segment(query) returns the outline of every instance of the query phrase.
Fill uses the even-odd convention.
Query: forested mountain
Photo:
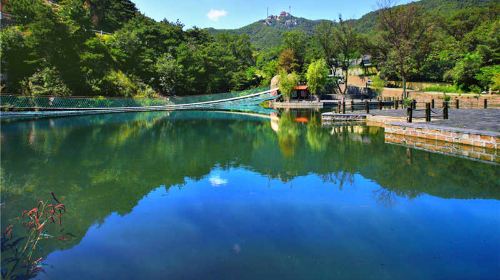
[[[251,24],[238,29],[218,29],[208,28],[207,30],[212,34],[228,33],[238,35],[248,35],[256,49],[268,49],[279,46],[281,44],[282,38],[284,33],[293,30],[297,30],[305,33],[311,35],[317,25],[326,20],[309,20],[304,18],[296,17],[288,13],[283,12],[281,16],[271,16],[266,19],[260,20]]]
[[[207,29],[211,34],[217,34],[223,32],[239,35],[244,34],[249,36],[251,41],[257,49],[269,49],[280,45],[282,40],[283,34],[287,31],[295,30],[302,31],[308,34],[312,34],[316,26],[322,22],[331,20],[311,20],[290,15],[273,25],[266,24],[268,19],[263,19],[238,29],[215,29],[211,28]],[[421,6],[425,12],[436,16],[451,15],[461,9],[483,7],[499,1],[495,0],[422,0],[415,3]],[[373,11],[363,16],[359,19],[350,20],[353,24],[356,31],[363,33],[368,33],[374,31],[377,25],[377,15],[378,11]],[[295,25],[287,25],[286,21],[290,19],[298,23]],[[337,18],[338,15],[333,9],[331,18]]]

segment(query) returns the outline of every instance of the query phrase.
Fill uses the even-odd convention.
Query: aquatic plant
[[[67,208],[57,198],[53,192],[51,192],[52,199],[45,201],[39,201],[36,207],[29,210],[24,210],[18,220],[21,226],[25,231],[25,235],[19,237],[14,234],[14,225],[10,224],[6,228],[2,233],[1,240],[1,251],[2,255],[1,264],[1,271],[2,279],[26,279],[34,277],[43,270],[42,265],[43,257],[36,257],[36,252],[39,245],[40,241],[55,238],[59,240],[64,240],[67,238],[64,234],[59,236],[51,235],[49,228],[62,225],[62,218]]]

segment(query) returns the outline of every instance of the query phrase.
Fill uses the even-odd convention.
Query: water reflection
[[[405,201],[420,197],[494,200],[496,204],[500,198],[499,173],[497,166],[420,151],[408,152],[407,148],[384,144],[384,133],[378,128],[362,126],[323,128],[315,115],[308,113],[285,112],[269,117],[264,117],[216,112],[178,112],[169,114],[158,112],[77,117],[2,124],[2,173],[2,228],[22,210],[53,191],[68,205],[67,224],[77,238],[61,243],[50,243],[44,248],[44,254],[75,246],[87,253],[97,250],[108,257],[115,254],[102,248],[127,249],[120,244],[104,245],[117,234],[124,235],[122,241],[133,242],[139,259],[152,252],[146,249],[154,243],[136,244],[132,236],[143,234],[162,239],[161,245],[196,263],[203,262],[197,254],[207,257],[212,253],[228,262],[227,254],[214,253],[224,246],[232,254],[242,255],[257,248],[251,238],[256,226],[267,227],[263,232],[271,239],[260,242],[259,246],[281,246],[268,254],[282,254],[288,245],[306,254],[288,243],[297,242],[305,247],[312,246],[317,235],[312,234],[309,239],[301,239],[292,233],[307,235],[319,224],[327,230],[317,232],[321,237],[328,231],[338,238],[342,236],[330,220],[339,221],[347,233],[354,234],[359,230],[375,230],[382,236],[383,228],[367,226],[373,221],[362,217],[364,206],[378,213],[368,217],[384,220],[383,225],[393,226],[393,222],[381,218],[385,210],[400,206],[411,207]],[[491,211],[476,215],[478,225],[486,223],[485,217],[498,226],[498,217],[491,219]],[[354,227],[351,220],[341,215],[353,215],[367,227]],[[181,265],[170,253],[166,261],[178,270]],[[315,266],[313,261],[302,259],[304,268],[297,275],[305,276],[305,266]],[[294,237],[274,244],[284,231]],[[304,222],[308,228],[293,228],[292,224],[297,221]],[[337,247],[346,245],[331,243],[328,249],[346,252]],[[186,255],[189,247],[204,251]],[[231,235],[236,232],[249,239],[245,241]],[[264,224],[263,216],[279,224]],[[138,225],[144,227],[141,233],[131,228]],[[394,212],[390,219],[405,219]],[[489,239],[489,245],[498,245],[497,239]],[[368,246],[366,239],[358,242],[359,246]],[[267,255],[269,262],[276,261],[276,256]],[[207,242],[188,246],[184,242]],[[231,240],[230,245],[222,245],[223,239]],[[204,276],[195,271],[191,278]],[[165,214],[165,218],[158,218],[156,212]],[[416,228],[404,228],[405,234]],[[175,269],[174,277],[183,273]],[[361,207],[352,213],[353,205]],[[126,228],[116,229],[121,222]],[[306,224],[308,219],[318,224]],[[424,206],[418,210],[428,213]],[[411,215],[412,222],[419,215]],[[434,205],[437,210],[445,207]],[[185,223],[187,216],[192,222]]]

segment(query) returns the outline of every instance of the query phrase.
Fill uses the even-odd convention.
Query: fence
[[[202,107],[206,106],[210,103],[219,104],[225,102],[229,104],[242,103],[250,103],[244,100],[247,96],[252,98],[252,105],[261,100],[266,100],[267,96],[260,96],[259,93],[265,95],[269,93],[266,88],[256,88],[254,89],[237,92],[180,97],[174,96],[163,98],[133,98],[75,97],[37,96],[5,95],[0,95],[0,109],[5,110],[90,110],[139,108],[167,107],[171,108],[182,107],[192,107],[197,104]]]
[[[409,102],[405,102],[401,99],[391,98],[380,98],[377,100],[367,100],[359,102],[353,100],[337,102],[336,112],[344,114],[348,111],[355,112],[353,111],[360,110],[365,111],[368,115],[373,108],[377,110],[392,109],[406,109],[406,114],[407,122],[413,122],[414,119],[425,119],[426,122],[429,122],[436,118],[447,119],[449,118],[449,111],[455,109],[463,109],[464,104],[459,99],[437,102],[433,99],[428,102],[417,102],[416,100],[412,100]],[[483,99],[481,108],[488,109],[489,107],[489,103],[487,99]]]

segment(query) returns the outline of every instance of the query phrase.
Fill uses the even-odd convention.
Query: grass
[[[454,85],[432,85],[434,86],[429,86],[424,88],[423,91],[430,92],[434,92],[453,93],[464,93],[463,91]]]

